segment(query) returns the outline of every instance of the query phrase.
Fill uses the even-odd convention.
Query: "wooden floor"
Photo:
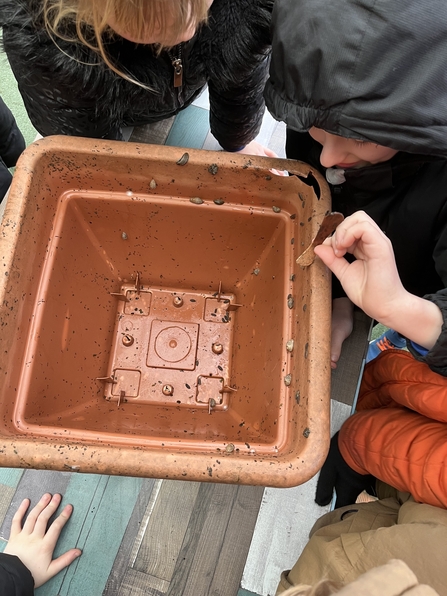
[[[0,549],[4,548],[14,510],[25,496],[36,502],[43,492],[59,492],[64,495],[64,502],[74,503],[74,514],[64,531],[58,553],[77,545],[84,553],[73,565],[36,591],[37,596],[220,596],[273,595],[281,571],[293,564],[305,544],[310,526],[326,509],[314,504],[315,478],[301,487],[282,489],[120,477],[2,468],[0,474]],[[161,143],[185,147],[217,149],[218,145],[209,131],[207,99],[205,94],[195,104],[170,121],[132,131],[131,141]],[[356,313],[354,333],[345,344],[341,360],[332,380],[332,430],[336,430],[351,411],[362,369],[370,321],[360,313]],[[258,140],[284,157],[285,127],[267,115]]]

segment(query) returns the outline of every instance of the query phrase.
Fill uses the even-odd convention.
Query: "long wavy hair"
[[[126,31],[135,39],[143,39],[147,33],[156,30],[159,37],[167,41],[162,45],[158,44],[158,51],[171,45],[168,41],[177,39],[180,34],[191,27],[197,27],[207,21],[209,2],[205,0],[43,0],[42,14],[46,30],[57,45],[57,38],[70,42],[81,43],[98,54],[109,68],[125,79],[144,87],[116,66],[110,58],[106,50],[107,42],[113,40],[117,35],[108,24],[111,20],[120,31]]]

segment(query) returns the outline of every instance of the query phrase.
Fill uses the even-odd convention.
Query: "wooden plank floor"
[[[301,553],[308,539],[309,532],[317,518],[330,510],[330,506],[320,508],[314,501],[317,475],[303,485],[287,489],[266,488],[257,521],[241,584],[250,593],[265,596],[274,595],[282,571],[291,568]],[[364,368],[365,340],[370,334],[371,320],[361,312],[356,310],[354,320],[354,329],[349,339],[345,341],[337,369],[332,373],[331,392],[331,435],[335,433],[350,414],[358,389],[358,381]]]
[[[261,487],[246,487],[203,483],[156,480],[147,497],[147,507],[141,518],[141,526],[133,540],[124,539],[104,592],[104,596],[129,596],[190,594],[196,596],[212,594],[237,594],[263,490]],[[226,584],[226,592],[220,592],[221,584]]]
[[[14,510],[25,495],[35,502],[43,492],[61,492],[65,502],[74,503],[74,516],[64,531],[58,552],[77,546],[83,549],[83,555],[70,567],[36,592],[37,596],[242,596],[253,594],[267,596],[274,593],[280,572],[295,560],[305,543],[309,527],[323,511],[313,504],[314,480],[294,489],[267,489],[256,487],[40,471],[0,469],[0,550],[4,547]],[[209,130],[206,92],[190,107],[174,119],[132,131],[132,141],[211,149],[220,148]],[[339,366],[333,377],[333,425],[336,429],[349,414],[362,364],[368,329],[368,320],[360,315],[356,319],[354,333],[345,346]],[[285,126],[266,114],[258,140],[284,157]]]

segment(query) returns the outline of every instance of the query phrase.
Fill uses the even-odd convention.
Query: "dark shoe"
[[[336,497],[335,508],[341,507],[355,503],[358,496],[364,490],[370,494],[375,495],[375,478],[369,474],[365,475],[361,475],[350,468],[341,455],[338,444],[338,439],[339,433],[337,432],[331,439],[330,449],[326,460],[321,470],[317,485],[315,501],[318,505],[323,506],[328,505],[331,501],[335,489]]]

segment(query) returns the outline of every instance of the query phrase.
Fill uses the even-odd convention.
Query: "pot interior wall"
[[[289,214],[268,211],[264,208],[231,204],[197,204],[167,196],[139,195],[137,200],[127,193],[66,192],[60,200],[33,314],[34,324],[28,342],[26,360],[32,364],[23,369],[18,394],[17,420],[21,428],[46,433],[50,427],[56,432],[107,433],[119,441],[137,435],[142,439],[192,441],[202,448],[207,441],[253,443],[258,448],[274,449],[284,438],[279,436],[278,413],[284,394],[284,335],[291,323],[287,302],[288,272],[293,265],[290,240],[293,232]],[[136,348],[143,352],[144,384],[119,401],[106,401],[107,388],[113,399],[113,384],[97,380],[115,375],[111,353],[120,317],[137,320],[138,326],[150,312],[122,308],[123,302],[117,298],[123,284],[133,284],[138,278],[138,293],[163,290],[171,297],[189,295],[216,301],[216,293],[231,295],[238,307],[214,325],[218,328],[232,325],[231,339],[224,351],[229,354],[222,367],[218,356],[203,369],[197,356],[193,370],[179,371],[181,364],[146,366],[148,343],[128,347],[129,353]],[[219,408],[219,381],[217,387],[215,408],[210,408],[208,401],[197,401],[198,377],[214,377],[222,378],[225,386],[238,389],[224,394],[224,409]],[[174,313],[159,308],[155,321],[171,321]],[[138,393],[149,385],[155,388],[147,401],[141,404]],[[177,400],[185,384],[190,386],[190,399]],[[197,324],[193,341],[199,342],[203,320]],[[165,384],[174,388],[173,396],[162,396]],[[188,323],[188,313],[183,320],[179,308],[176,323]],[[143,368],[130,366],[119,370],[131,371]]]
[[[38,141],[26,149],[18,164],[2,226],[0,297],[2,348],[0,352],[0,435],[5,465],[49,469],[72,469],[100,473],[287,486],[301,483],[315,474],[325,457],[329,433],[330,368],[329,364],[330,292],[329,274],[320,261],[303,270],[295,261],[310,242],[331,202],[325,182],[305,164],[245,156],[175,148],[58,137]],[[270,168],[297,170],[298,176],[280,177],[272,174]]]

